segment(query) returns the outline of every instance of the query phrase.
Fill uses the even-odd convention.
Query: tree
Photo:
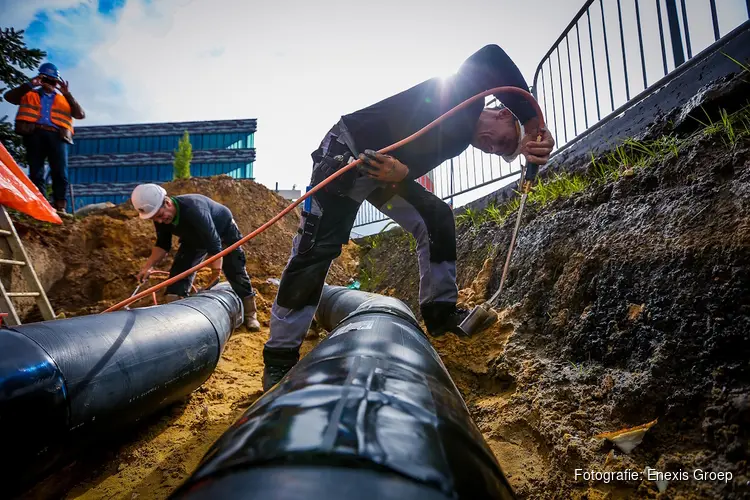
[[[190,165],[192,158],[192,146],[189,139],[189,135],[186,129],[178,144],[178,148],[175,152],[174,164],[173,169],[175,179],[186,179],[190,178]]]
[[[47,54],[41,50],[27,47],[23,39],[24,30],[16,31],[12,28],[0,28],[0,100],[7,89],[6,85],[10,87],[15,87],[27,82],[30,78],[21,70],[36,70],[40,62]],[[6,116],[0,117],[0,140],[14,158],[20,163],[25,163],[25,150],[22,143],[22,139],[13,130],[13,120]]]

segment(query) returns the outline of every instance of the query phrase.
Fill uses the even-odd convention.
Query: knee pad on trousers
[[[280,306],[294,310],[298,310],[309,305],[316,306],[323,288],[331,261],[341,254],[341,245],[318,244],[310,247],[304,255],[299,254],[292,258],[282,276],[276,301]]]

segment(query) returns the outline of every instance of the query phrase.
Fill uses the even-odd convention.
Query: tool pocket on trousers
[[[311,202],[310,212],[302,211],[302,221],[298,231],[300,235],[299,243],[297,249],[297,253],[301,255],[309,251],[314,247],[321,219],[323,214],[322,209],[313,195]]]

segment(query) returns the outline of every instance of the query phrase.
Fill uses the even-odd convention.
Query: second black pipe
[[[255,499],[272,500],[311,498],[372,500],[379,498],[417,498],[427,500],[513,498],[513,493],[499,465],[476,425],[451,377],[407,306],[395,299],[327,285],[319,305],[317,319],[331,334],[310,352],[277,385],[258,400],[211,448],[197,469],[174,497],[189,499]]]

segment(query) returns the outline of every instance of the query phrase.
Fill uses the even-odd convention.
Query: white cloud
[[[431,77],[452,73],[466,57],[487,43],[498,43],[512,56],[529,80],[539,59],[580,5],[578,1],[554,2],[544,8],[543,22],[536,12],[514,1],[483,0],[443,3],[382,0],[378,2],[278,0],[271,2],[249,2],[241,0],[161,0],[157,1],[129,0],[115,22],[92,14],[79,30],[89,30],[66,43],[69,23],[84,23],[80,18],[55,19],[48,43],[75,45],[82,55],[79,64],[64,71],[77,98],[89,113],[85,124],[249,118],[258,118],[256,178],[268,186],[304,186],[310,178],[310,154],[340,116],[373,103]],[[112,82],[118,82],[122,96],[112,89]],[[84,38],[87,49],[79,45]]]
[[[18,30],[26,28],[34,18],[37,13],[41,11],[71,8],[85,3],[89,3],[89,0],[0,0],[0,17],[3,27],[13,27]]]

